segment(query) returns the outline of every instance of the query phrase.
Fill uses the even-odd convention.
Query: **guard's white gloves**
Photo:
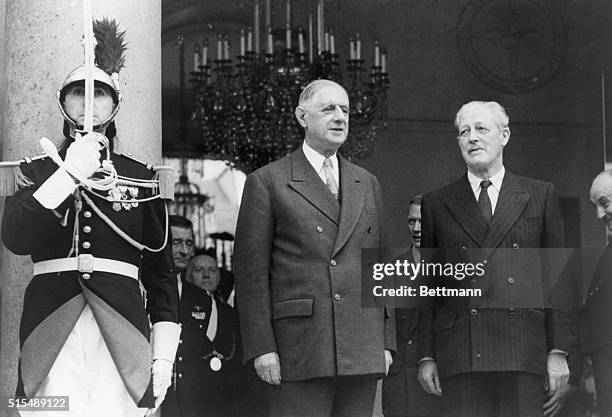
[[[64,163],[67,171],[77,178],[88,178],[92,176],[97,169],[101,166],[100,159],[101,155],[100,153],[101,147],[99,133],[93,132],[87,134],[81,138],[76,140],[68,147]]]
[[[147,415],[151,415],[159,408],[165,397],[167,390],[171,386],[172,368],[178,347],[181,329],[177,323],[164,321],[153,324],[152,335],[153,362],[152,366],[153,394],[155,398],[155,408],[148,410]]]

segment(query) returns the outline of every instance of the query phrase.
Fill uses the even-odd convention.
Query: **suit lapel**
[[[365,185],[358,175],[356,168],[338,154],[340,177],[340,183],[341,207],[340,222],[333,253],[335,255],[343,246],[347,241],[354,229],[363,210],[365,201]]]
[[[292,177],[288,184],[293,189],[336,224],[339,224],[340,212],[340,205],[315,171],[306,158],[300,146],[300,148],[291,154],[291,161]]]
[[[483,216],[475,198],[466,175],[459,180],[454,184],[453,191],[445,200],[445,204],[447,208],[458,223],[473,240],[481,247],[488,232],[488,226]]]
[[[494,215],[491,222],[490,228],[482,247],[487,249],[484,254],[485,258],[497,247],[522,214],[529,199],[529,195],[524,188],[516,176],[506,171],[496,206]]]

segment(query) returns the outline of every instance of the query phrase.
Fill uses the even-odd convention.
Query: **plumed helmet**
[[[124,53],[127,48],[124,40],[125,36],[125,31],[119,31],[117,22],[113,19],[105,18],[101,20],[94,20],[93,25],[93,30],[97,43],[95,49],[95,66],[93,70],[94,83],[106,85],[111,90],[115,104],[114,110],[107,119],[94,128],[95,130],[106,127],[115,117],[118,112],[120,103],[122,99],[119,88],[119,71],[124,67],[125,61]],[[76,83],[82,83],[85,79],[85,66],[81,65],[69,73],[57,93],[57,99],[60,110],[65,120],[75,129],[82,129],[77,123],[68,116],[63,105],[66,94],[70,86]]]

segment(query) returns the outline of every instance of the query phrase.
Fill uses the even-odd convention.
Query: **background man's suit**
[[[487,260],[485,277],[474,281],[466,279],[456,284],[465,288],[479,286],[483,288],[484,299],[496,297],[498,302],[514,299],[518,295],[545,291],[542,287],[542,259],[532,256],[519,262],[500,248],[562,248],[562,225],[552,184],[515,175],[506,171],[493,217],[489,226],[478,205],[466,176],[456,182],[424,196],[422,202],[422,248],[458,248],[457,253],[465,252],[464,261],[477,262]],[[568,352],[570,348],[569,333],[570,321],[565,313],[537,308],[512,308],[484,309],[472,308],[467,298],[456,298],[437,299],[432,315],[419,328],[419,357],[433,357],[436,361],[441,379],[464,373],[511,371],[546,376],[547,353],[554,348]],[[493,248],[482,252],[482,259],[468,259],[469,248]],[[540,386],[543,395],[544,387],[542,382]]]
[[[279,352],[283,381],[300,381],[324,377],[376,374],[380,376],[385,374],[385,349],[395,349],[395,323],[383,309],[361,308],[360,248],[373,248],[381,246],[381,190],[375,176],[339,157],[340,183],[340,197],[337,201],[310,164],[301,149],[256,171],[247,178],[237,225],[235,249],[235,270],[237,289],[237,299],[244,350],[244,360],[250,360],[267,352]]]

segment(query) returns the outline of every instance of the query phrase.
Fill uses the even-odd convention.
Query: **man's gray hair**
[[[475,107],[486,107],[490,109],[493,113],[498,121],[498,126],[502,129],[508,128],[509,124],[509,118],[503,106],[498,103],[494,101],[472,101],[463,105],[456,114],[455,121],[455,127],[459,129],[459,120],[462,113],[467,110],[471,109]]]
[[[313,81],[306,86],[301,93],[298,102],[298,106],[301,106],[308,102],[320,88],[327,86],[336,86],[341,88],[348,94],[344,88],[344,87],[333,81],[325,79],[319,79]]]
[[[592,183],[593,184],[599,179],[604,177],[608,177],[608,179],[612,179],[612,169],[606,169],[598,174],[594,179]]]

